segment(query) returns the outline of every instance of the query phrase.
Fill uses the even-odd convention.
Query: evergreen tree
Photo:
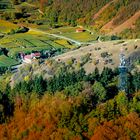
[[[102,70],[100,81],[103,85],[107,85],[111,80],[114,76],[113,73],[112,69],[105,67],[104,66],[103,72]]]
[[[44,81],[42,76],[38,76],[40,77],[35,77],[34,82],[34,88],[33,89],[36,93],[41,94],[46,90],[46,82]]]
[[[99,81],[100,77],[99,71],[97,67],[96,67],[93,73],[88,74],[85,78],[86,81],[90,81],[91,85],[92,84],[96,81]]]
[[[9,94],[3,93],[0,91],[0,123],[2,123],[8,119],[9,117],[13,115],[14,108],[14,104],[10,99],[8,95]]]
[[[95,82],[93,86],[92,87],[94,93],[93,94],[93,99],[95,103],[100,103],[106,100],[107,96],[106,98],[106,91],[102,84],[99,82]]]
[[[128,95],[133,93],[134,91],[133,79],[133,75],[130,73],[128,73],[127,76],[127,91],[126,91]]]
[[[136,92],[138,92],[139,89],[140,91],[140,73],[139,72],[135,72],[133,78],[133,84]]]
[[[24,81],[22,82],[21,83],[21,87],[20,92],[24,94],[26,94],[32,91],[31,90],[30,87],[32,86],[25,81]]]
[[[117,110],[119,115],[126,115],[128,112],[128,99],[125,92],[121,92],[116,96],[116,100]]]

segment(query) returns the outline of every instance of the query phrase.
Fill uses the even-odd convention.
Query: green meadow
[[[76,29],[80,27],[61,27],[52,29],[48,29],[48,26],[46,25],[42,25],[38,27],[38,29],[49,32],[49,33],[56,34],[63,36],[68,37],[75,40],[85,42],[95,41],[97,39],[98,35],[96,32],[93,32],[92,35],[89,31],[79,32],[77,34]]]
[[[10,67],[18,64],[20,63],[15,60],[11,58],[4,55],[1,55],[0,58],[0,67]]]
[[[78,32],[80,33],[75,32],[67,33],[63,33],[62,35],[70,38],[76,40],[83,42],[87,42],[94,41],[97,39],[98,35],[96,33],[90,34],[90,32],[86,31],[84,32]]]

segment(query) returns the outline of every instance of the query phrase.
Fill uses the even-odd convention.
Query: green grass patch
[[[49,30],[50,26],[49,28],[49,25],[41,25],[37,28],[44,31],[45,30]]]
[[[61,33],[70,33],[75,32],[77,27],[61,27],[55,30],[58,31]]]
[[[2,47],[5,48],[9,49],[14,48],[20,47],[18,46],[19,45],[14,42],[10,42],[8,43],[2,44]]]
[[[13,66],[18,64],[20,63],[15,60],[11,58],[4,55],[1,55],[0,58],[0,67],[8,67]]]
[[[15,29],[19,27],[17,25],[4,20],[0,20],[0,32],[2,33],[6,33],[10,32],[11,29]]]
[[[75,32],[77,27],[62,27],[50,29],[49,28],[47,25],[42,25],[37,28],[41,30],[45,30],[49,33],[58,34],[68,33]]]
[[[77,27],[62,27],[53,29],[49,29],[48,31],[48,27],[46,27],[46,31],[49,33],[57,34],[61,36],[65,36],[78,41],[88,42],[90,41],[94,41],[96,40],[98,36],[97,33],[91,34],[89,33],[91,32],[85,31],[86,32],[81,32],[77,33],[76,31]],[[45,27],[43,24],[43,27],[42,25],[44,31]],[[40,27],[39,27],[40,29],[42,28]]]
[[[98,37],[96,33],[94,34],[90,34],[90,32],[84,31],[86,32],[82,32],[80,33],[74,32],[62,34],[62,35],[70,38],[75,40],[84,42],[95,41],[97,38]]]
[[[62,39],[58,39],[60,40],[55,40],[56,43],[64,46],[67,48],[71,48],[71,49],[76,47],[72,45],[69,43],[69,41]]]
[[[12,74],[10,73],[5,73],[4,75],[0,75],[0,83],[1,87],[0,85],[0,91],[4,92],[6,88],[6,85],[10,83],[10,81]]]

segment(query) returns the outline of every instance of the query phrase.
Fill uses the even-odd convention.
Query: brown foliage
[[[124,117],[120,117],[119,119],[112,121],[106,122],[102,125],[100,125],[100,126],[96,128],[95,132],[91,139],[92,140],[115,140],[119,139],[123,140],[138,139],[140,138],[140,119],[138,115],[139,114],[134,113],[130,113],[128,116]]]
[[[40,0],[40,10],[43,11],[44,11],[44,7],[48,4],[48,0]]]

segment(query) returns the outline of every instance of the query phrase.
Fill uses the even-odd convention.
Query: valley
[[[0,140],[140,140],[140,0],[0,0]]]
[[[33,52],[41,52],[41,58],[46,59],[48,59],[48,54],[44,54],[44,52],[49,52],[49,53],[53,52],[51,57],[60,62],[65,62],[65,63],[71,59],[75,59],[76,64],[81,62],[82,57],[86,57],[86,55],[89,55],[89,59],[84,65],[85,70],[89,73],[93,72],[95,68],[96,67],[97,67],[102,71],[104,67],[116,68],[119,64],[119,55],[121,48],[122,50],[123,48],[127,58],[128,57],[136,51],[139,51],[140,41],[139,39],[135,39],[131,40],[130,39],[106,41],[102,40],[102,36],[99,34],[95,32],[91,32],[90,30],[86,30],[79,33],[75,31],[80,27],[63,27],[52,29],[46,30],[48,29],[42,30],[42,26],[38,26],[37,28],[28,27],[29,29],[27,32],[23,33],[17,33],[6,35],[0,39],[0,42],[1,48],[6,49],[7,51],[5,58],[6,61],[9,61],[9,63],[5,63],[6,65],[3,63],[0,64],[3,68],[3,66],[9,67],[22,63],[20,55],[21,52],[27,54],[25,55],[30,54]],[[16,25],[9,22],[6,26],[4,25],[6,24],[1,25],[4,27],[5,26],[6,30],[5,31],[3,27],[3,32],[1,33],[8,32],[12,29],[20,28]],[[107,56],[102,56],[105,52]],[[9,27],[9,31],[7,30],[7,26]],[[135,46],[138,46],[136,50]],[[5,21],[0,20],[4,23]],[[3,58],[2,56],[1,60],[1,62]]]
[[[10,22],[4,21],[6,20],[1,20],[1,24],[0,26],[1,30],[1,34],[3,35],[0,40],[1,54],[5,55],[5,59],[10,62],[9,64],[10,65],[5,65],[8,68],[15,65],[15,60],[18,65],[22,62],[20,55],[21,53],[30,54],[33,52],[40,52],[41,54],[41,58],[48,58],[48,54],[45,53],[51,53],[52,56],[57,55],[69,51],[88,44],[92,44],[92,42],[96,42],[98,37],[98,34],[96,34],[92,35],[89,30],[87,31],[80,32],[76,32],[76,29],[80,28],[78,27],[71,27],[67,26],[54,29],[50,29],[42,30],[42,26],[32,27],[26,27],[28,31],[21,33],[23,32],[18,33],[18,29],[19,30],[26,28],[22,25],[20,24],[14,24]],[[13,59],[13,63],[12,64],[9,59]],[[4,65],[0,66],[4,67]]]

